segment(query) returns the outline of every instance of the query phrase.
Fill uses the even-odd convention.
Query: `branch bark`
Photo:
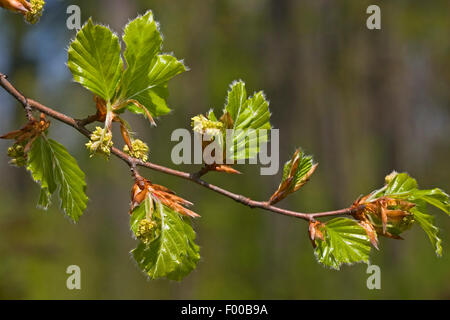
[[[258,208],[279,214],[299,218],[308,221],[313,221],[317,218],[329,216],[346,215],[351,215],[365,206],[353,207],[332,211],[312,213],[304,213],[280,208],[263,201],[256,201],[242,195],[236,194],[220,187],[209,183],[201,179],[201,175],[197,173],[189,173],[173,169],[150,162],[145,162],[131,157],[117,148],[113,147],[110,152],[126,163],[130,168],[133,174],[136,174],[138,166],[143,167],[187,180],[193,182],[251,208]],[[88,138],[89,138],[91,133],[84,125],[89,121],[83,120],[78,120],[57,111],[31,99],[28,99],[15,88],[7,79],[6,75],[0,73],[0,85],[24,107],[28,118],[32,109],[43,113],[51,117],[72,127]]]

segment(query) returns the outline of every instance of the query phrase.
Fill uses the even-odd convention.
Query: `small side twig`
[[[79,126],[85,126],[92,123],[97,121],[98,119],[98,115],[96,114],[89,116],[83,119],[76,119],[76,123],[77,122]]]

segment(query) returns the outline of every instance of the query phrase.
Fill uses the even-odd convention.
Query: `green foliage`
[[[269,201],[272,205],[273,204],[283,199],[288,195],[300,189],[303,185],[307,183],[314,172],[317,166],[318,165],[313,163],[313,156],[306,156],[299,148],[294,154],[292,158],[284,165],[283,171],[283,175],[282,180],[277,190],[271,197]]]
[[[129,156],[147,161],[148,146],[139,139],[133,140],[129,126],[117,115],[126,110],[153,118],[170,112],[167,102],[169,80],[187,70],[186,66],[174,56],[162,53],[163,40],[152,12],[148,12],[127,24],[122,38],[126,46],[122,60],[120,39],[107,27],[93,24],[91,18],[76,35],[68,50],[68,66],[75,80],[102,99],[97,99],[97,119],[105,119],[105,128],[97,127],[87,145],[92,154],[99,151],[109,156],[112,143],[111,125],[113,121],[120,122],[122,136],[126,143],[124,150]],[[416,181],[407,174],[395,172],[388,176],[384,187],[363,198],[365,206],[356,203],[352,211],[356,220],[347,218],[336,218],[323,223],[311,220],[310,235],[318,261],[328,267],[339,270],[342,264],[368,263],[372,243],[377,246],[379,233],[395,239],[415,222],[424,229],[439,257],[443,253],[438,229],[434,224],[434,217],[427,213],[427,206],[431,205],[450,215],[449,196],[440,189],[420,190]],[[147,180],[144,188],[137,180],[133,190],[132,213],[129,226],[139,242],[132,254],[137,263],[151,279],[164,278],[180,281],[195,268],[200,258],[199,248],[195,243],[196,236],[189,219],[170,208],[180,208],[179,212],[198,216],[181,206],[191,203],[178,197],[164,186],[153,185]],[[17,165],[26,164],[34,180],[42,186],[38,205],[46,210],[49,206],[54,193],[58,190],[62,209],[75,222],[82,215],[87,203],[85,178],[76,161],[62,145],[41,134],[34,142],[27,156],[22,144],[11,147],[8,152]],[[233,160],[253,159],[259,151],[260,144],[268,141],[267,130],[271,130],[269,104],[262,91],[248,97],[244,81],[236,81],[231,84],[222,116],[218,119],[212,110],[205,115],[192,118],[194,131],[205,134],[225,133],[228,128],[235,131],[231,146],[226,139],[219,141]],[[284,167],[282,180],[277,190],[267,203],[272,204],[302,187],[309,179],[317,166],[311,158],[298,149]],[[36,5],[36,19],[42,8],[42,0],[32,0]],[[160,192],[159,200],[150,193],[155,190]]]
[[[449,195],[439,188],[424,190],[419,189],[418,186],[417,181],[406,173],[398,173],[394,172],[387,177],[387,184],[382,188],[372,194],[368,200],[371,200],[385,196],[392,198],[410,201],[416,203],[421,200],[426,202],[450,215],[450,210]]]
[[[191,272],[196,266],[200,258],[199,252],[199,248],[195,243],[195,233],[188,219],[183,217],[178,213],[159,203],[156,203],[154,212],[150,213],[154,205],[149,203],[151,198],[147,198],[143,204],[134,210],[130,220],[131,229],[135,235],[140,237],[139,230],[140,220],[149,219],[156,222],[157,228],[154,239],[147,244],[140,241],[136,249],[131,252],[140,267],[148,274],[151,279],[166,278],[179,281]]]
[[[413,208],[412,211],[415,220],[425,232],[429,238],[435,250],[436,256],[442,256],[442,247],[441,243],[442,241],[439,236],[439,229],[434,224],[434,216],[422,212],[417,208]]]
[[[313,157],[308,155],[307,157],[304,153],[300,151],[297,156],[289,161],[284,165],[282,183],[291,177],[293,178],[291,185],[291,189],[297,189],[303,185],[305,178],[307,174],[311,169],[313,165]],[[293,165],[295,164],[294,171],[292,173]]]
[[[319,262],[328,267],[339,270],[342,264],[352,264],[361,262],[368,263],[369,261],[369,255],[371,247],[369,238],[364,229],[354,220],[346,218],[335,218],[321,225],[321,230],[325,240],[316,239],[315,242],[316,243],[315,254]]]
[[[233,82],[228,93],[227,103],[225,107],[224,113],[228,112],[232,120],[232,127],[236,132],[233,142],[235,152],[232,157],[234,160],[254,158],[259,151],[259,143],[263,143],[267,142],[268,138],[267,132],[259,131],[260,129],[271,130],[270,120],[269,103],[266,99],[262,91],[256,93],[248,99],[244,81]],[[248,134],[252,130],[259,134]],[[230,149],[231,145],[226,147]]]
[[[148,109],[153,117],[167,114],[170,110],[165,101],[168,95],[167,86],[169,80],[175,76],[187,70],[183,63],[171,55],[161,54],[162,42],[162,38],[159,32],[157,23],[155,21],[152,12],[148,11],[145,15],[132,21],[126,26],[123,39],[127,46],[124,54],[127,65],[127,68],[123,74],[121,87],[120,100],[125,101],[132,99],[136,100]],[[128,109],[133,112],[138,113],[145,114],[143,110],[134,104],[129,104]]]
[[[150,112],[151,116],[155,117],[169,113],[170,109],[167,105],[166,100],[168,96],[167,82],[177,75],[187,70],[183,63],[172,56],[167,54],[161,54],[162,40],[158,27],[150,10],[143,16],[139,17],[132,21],[126,26],[123,37],[126,47],[124,54],[127,69],[123,70],[121,54],[121,48],[118,37],[106,27],[93,24],[91,20],[80,30],[69,48],[69,54],[68,65],[76,81],[80,83],[88,89],[103,98],[111,107],[119,112],[126,108],[135,113],[146,115],[145,108]]]
[[[230,114],[233,123],[236,123],[236,120],[239,119],[240,111],[245,109],[245,106],[247,102],[247,94],[244,81],[237,81],[230,84],[230,89],[228,93],[227,103],[225,107],[226,112]]]
[[[210,128],[221,128],[224,139],[226,152],[229,157],[234,160],[243,160],[253,158],[259,153],[260,144],[268,142],[268,132],[271,128],[270,119],[269,103],[266,99],[262,91],[256,93],[248,99],[244,81],[236,81],[231,84],[225,108],[224,108],[222,117],[218,120],[213,111],[211,109],[207,114],[207,119],[201,115],[192,119],[203,117],[203,121],[209,120]],[[233,139],[226,137],[227,129],[233,129]]]
[[[130,99],[135,99],[141,104],[147,107],[153,117],[164,115],[170,112],[170,109],[167,105],[166,100],[168,96],[168,92],[167,85],[169,80],[173,77],[187,70],[183,63],[170,55],[159,55],[154,61],[154,62],[150,67],[150,71],[145,82],[142,82],[143,88],[141,86],[133,87],[133,94],[123,99],[125,100]],[[128,106],[128,109],[133,112],[138,113],[145,114],[140,108],[136,108],[136,105],[133,104]]]
[[[113,97],[121,76],[123,64],[120,54],[121,50],[118,37],[110,31],[107,27],[99,25],[94,25],[90,18],[88,21],[78,33],[68,49],[68,66],[72,73],[75,80],[98,96],[102,97],[105,101],[110,102]]]
[[[368,201],[372,201],[381,197],[386,197],[408,201],[415,204],[415,207],[411,209],[414,221],[418,223],[427,234],[438,256],[442,255],[441,239],[439,237],[439,229],[434,224],[434,218],[426,212],[428,212],[427,203],[448,214],[449,214],[449,196],[442,190],[438,188],[423,190],[419,189],[418,186],[417,181],[406,173],[399,173],[393,172],[391,175],[387,176],[387,184],[382,188],[371,195]]]
[[[41,185],[41,191],[38,205],[46,210],[51,203],[51,197],[56,190],[59,189],[59,196],[61,203],[61,208],[65,213],[68,216],[76,222],[86,209],[88,198],[85,193],[86,186],[84,173],[79,167],[76,161],[68,152],[64,146],[55,141],[44,136],[41,136],[35,140],[29,153],[27,169],[31,172],[33,179]]]
[[[35,140],[28,155],[28,161],[27,170],[30,171],[34,180],[41,185],[41,189],[38,206],[44,209],[47,209],[51,203],[51,196],[57,188],[57,186],[53,172],[53,163],[52,154],[49,143],[45,138],[41,137]]]
[[[140,91],[145,90],[148,79],[148,72],[153,62],[154,57],[161,51],[162,43],[162,39],[153,15],[150,11],[143,16],[135,19],[127,24],[124,31],[123,40],[126,45],[126,49],[124,55],[127,67],[122,76],[121,95],[125,97],[130,97]]]

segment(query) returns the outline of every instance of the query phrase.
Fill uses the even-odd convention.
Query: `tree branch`
[[[259,208],[276,213],[288,216],[299,218],[308,221],[313,221],[317,218],[328,216],[345,215],[349,215],[363,208],[365,206],[353,207],[332,211],[313,213],[304,213],[284,209],[274,206],[262,201],[256,201],[242,195],[236,194],[215,185],[209,183],[201,179],[202,174],[179,171],[149,162],[145,162],[131,157],[117,148],[113,147],[111,151],[114,155],[125,162],[130,168],[133,175],[137,174],[137,166],[143,167],[187,180],[193,182],[234,200],[251,208]],[[89,139],[91,132],[84,126],[90,120],[77,120],[44,105],[31,99],[28,99],[17,90],[7,79],[6,75],[0,73],[0,85],[12,96],[21,103],[27,113],[27,117],[30,117],[32,109],[43,113],[74,128]]]

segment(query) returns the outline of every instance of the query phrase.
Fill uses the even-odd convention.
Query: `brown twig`
[[[313,221],[317,218],[329,216],[346,215],[350,215],[364,208],[364,205],[332,211],[313,213],[304,213],[284,209],[271,205],[267,202],[261,201],[256,201],[242,195],[236,194],[220,187],[209,183],[201,179],[201,176],[207,172],[198,172],[193,174],[169,168],[149,162],[145,162],[131,157],[125,153],[118,149],[113,147],[111,151],[114,155],[124,161],[129,166],[134,177],[138,174],[137,169],[138,165],[156,171],[181,178],[193,182],[234,200],[251,208],[259,208],[276,213],[284,215],[298,218],[309,221]],[[23,95],[7,80],[7,76],[0,73],[0,85],[11,95],[20,102],[28,113],[32,109],[39,111],[78,130],[80,133],[89,138],[91,133],[88,129],[85,128],[84,124],[90,121],[76,120],[68,116],[31,99],[28,99]]]
[[[77,122],[79,126],[85,126],[94,122],[98,120],[99,119],[97,114],[93,114],[95,115],[91,115],[83,119],[76,119],[76,123]]]

